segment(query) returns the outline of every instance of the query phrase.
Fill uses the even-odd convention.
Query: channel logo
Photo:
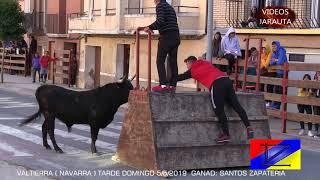
[[[258,170],[301,170],[301,144],[300,140],[250,140],[250,165],[251,169]]]

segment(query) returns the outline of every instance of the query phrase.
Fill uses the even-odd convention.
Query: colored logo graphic
[[[250,140],[250,163],[251,169],[262,170],[266,169],[271,170],[301,170],[301,145],[300,140]]]

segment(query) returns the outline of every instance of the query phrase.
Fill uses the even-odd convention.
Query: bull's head
[[[129,89],[127,90],[132,90],[133,88],[132,82],[136,76],[135,74],[132,78],[128,79],[128,75],[125,75],[117,82],[123,86],[124,87]]]

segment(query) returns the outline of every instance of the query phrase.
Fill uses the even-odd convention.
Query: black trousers
[[[232,72],[233,67],[236,61],[235,56],[231,54],[226,54],[225,57],[228,61],[227,72],[229,74],[233,73]]]
[[[158,44],[157,61],[157,67],[159,78],[160,84],[162,85],[166,85],[169,83],[170,86],[176,86],[178,73],[177,58],[178,48],[180,44],[180,36],[178,31],[173,31],[171,32],[167,32],[160,36]],[[170,66],[171,73],[171,77],[169,81],[170,82],[167,82],[167,78],[165,66],[165,62],[167,57],[168,54],[168,62]]]
[[[277,84],[274,88],[274,92],[277,94],[282,94],[283,92],[283,87],[278,85]],[[283,74],[278,74],[277,72],[276,78],[283,78]],[[276,102],[275,100],[274,104],[280,107],[281,107],[281,102]]]
[[[232,81],[227,77],[222,77],[224,78],[217,79],[213,84],[210,90],[212,106],[215,113],[218,118],[220,124],[222,129],[223,133],[229,135],[228,125],[227,122],[227,118],[224,109],[224,104],[227,103],[236,111],[246,127],[250,126],[249,120],[248,119],[247,114],[243,108],[240,104],[233,88]]]
[[[298,104],[297,106],[299,113],[303,113],[306,112],[308,114],[312,114],[312,107],[310,105],[306,105]],[[308,130],[312,130],[312,123],[308,122]],[[304,122],[302,121],[300,121],[300,125],[301,129],[304,129]]]
[[[313,114],[315,115],[319,115],[320,117],[320,106],[313,106]],[[319,129],[319,124],[315,124],[315,131],[318,131]]]
[[[261,75],[261,76],[268,77],[276,77],[277,73],[276,75],[276,72],[268,72],[266,73]],[[274,91],[274,85],[267,84],[266,87],[267,92],[269,93],[273,93]],[[260,91],[263,92],[265,91],[265,84],[260,84]],[[271,102],[270,100],[266,100],[266,102]]]

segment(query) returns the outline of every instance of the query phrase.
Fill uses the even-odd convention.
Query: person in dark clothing
[[[78,65],[76,57],[76,53],[74,49],[71,49],[71,63],[70,72],[71,70],[70,79],[70,85],[74,87],[76,86],[76,79],[78,67]]]
[[[33,37],[35,36],[31,36],[30,51],[33,56],[37,51],[37,40]]]
[[[178,75],[178,81],[180,81],[192,78],[198,81],[205,86],[210,90],[212,106],[215,113],[221,125],[222,132],[216,140],[217,143],[227,142],[230,141],[230,136],[227,122],[227,118],[224,109],[224,104],[227,103],[231,105],[233,109],[237,112],[244,124],[246,128],[248,140],[249,139],[253,138],[254,134],[253,130],[250,125],[246,112],[240,104],[233,88],[232,82],[228,77],[226,73],[221,71],[210,63],[210,62],[202,60],[197,60],[197,58],[193,56],[189,56],[184,62],[186,63],[188,69],[185,73]]]
[[[314,137],[318,139],[320,138],[319,126],[318,122],[316,125],[315,123],[315,135]],[[320,116],[320,106],[313,106],[313,114],[319,116]],[[313,96],[316,98],[320,98],[320,89],[313,89],[312,92],[313,92]],[[317,71],[314,77],[315,82],[316,81],[320,81],[320,71]]]
[[[29,71],[32,61],[32,59],[37,51],[37,41],[34,36],[31,36],[31,42],[29,46],[29,49],[28,56],[26,64],[27,68],[27,74],[29,74],[28,69]]]
[[[216,32],[212,41],[212,57],[215,58],[217,59],[215,60],[220,60],[222,59],[224,55],[222,50],[221,49],[221,43],[222,37],[220,32]],[[225,72],[226,72],[226,67],[225,65],[215,64],[213,65],[222,71]],[[201,59],[206,59],[206,57],[207,53],[203,53],[205,54],[202,54]]]
[[[174,8],[165,1],[167,0],[154,0],[156,7],[156,12],[157,18],[155,22],[148,26],[143,29],[147,32],[149,31],[158,30],[160,35],[158,44],[157,63],[157,67],[159,78],[160,84],[152,88],[152,91],[166,91],[170,90],[174,91],[176,87],[177,81],[178,69],[177,62],[177,58],[178,48],[180,44],[180,40],[179,27],[178,27],[176,14]],[[165,61],[168,54],[168,60],[170,67],[171,73],[171,77],[168,83],[167,78],[165,66]]]
[[[245,21],[241,22],[241,26],[244,28],[247,27],[251,28],[255,28],[258,27],[258,17],[257,19],[258,10],[256,6],[252,6],[254,7],[251,7],[250,15],[248,19],[246,20],[248,21]]]
[[[299,113],[302,113],[302,115],[305,111],[308,114],[312,114],[312,109],[311,105],[299,104],[297,106]],[[298,96],[301,97],[310,97],[312,94],[310,89],[306,88],[299,88],[298,91]],[[300,121],[300,130],[298,134],[301,136],[304,135],[304,121]],[[312,123],[310,122],[308,122],[308,136],[312,137],[314,136],[312,132]],[[311,76],[309,74],[305,74],[303,78],[303,80],[307,80],[309,81],[311,80]]]

